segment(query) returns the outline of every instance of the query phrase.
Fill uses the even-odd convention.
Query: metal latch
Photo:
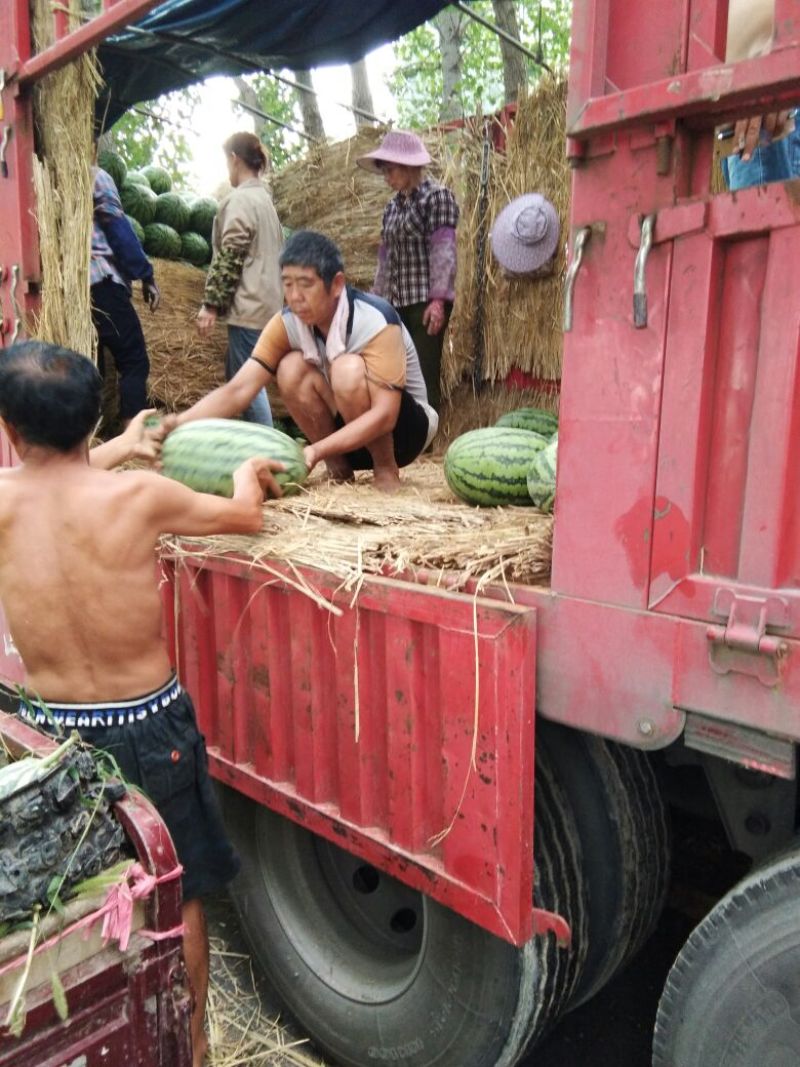
[[[640,243],[634,266],[633,305],[633,320],[635,328],[639,329],[647,327],[648,310],[647,305],[646,276],[646,263],[652,246],[656,215],[652,214],[647,216],[642,220]]]
[[[579,229],[575,234],[570,263],[567,271],[565,285],[565,296],[563,320],[563,332],[568,332],[572,329],[573,321],[573,306],[575,282],[581,263],[585,246],[591,235],[591,228],[587,226]]]
[[[727,618],[727,625],[710,625],[707,629],[710,666],[718,673],[723,674],[733,671],[754,676],[767,686],[773,686],[779,681],[783,661],[790,650],[788,643],[782,636],[767,633],[767,626],[786,629],[790,623],[788,602],[780,597],[761,598],[738,595],[732,590],[723,588],[716,591],[713,613]]]

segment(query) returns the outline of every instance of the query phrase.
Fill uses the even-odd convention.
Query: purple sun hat
[[[415,134],[409,131],[393,130],[385,135],[379,147],[356,160],[357,165],[366,170],[376,173],[380,172],[379,163],[384,162],[394,163],[412,167],[420,167],[429,164],[432,160],[421,139]]]
[[[553,257],[558,244],[560,227],[558,215],[552,203],[539,193],[530,193],[519,197],[509,203],[499,214],[495,220],[491,235],[492,250],[497,260],[506,271],[513,274],[529,274],[544,266]]]

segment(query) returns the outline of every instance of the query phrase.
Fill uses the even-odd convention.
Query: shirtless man
[[[274,379],[290,414],[310,442],[304,453],[309,470],[323,459],[336,480],[351,478],[355,469],[373,469],[375,487],[388,492],[400,487],[398,468],[407,465],[430,443],[438,427],[438,415],[430,405],[415,346],[395,309],[384,299],[347,286],[340,251],[330,239],[313,231],[298,231],[289,238],[279,259],[286,306],[267,323],[248,360],[229,382],[213,391],[181,415],[164,421],[168,429],[191,419],[240,415],[265,383]]]
[[[264,494],[281,495],[271,472],[280,466],[264,459],[249,460],[235,472],[232,500],[198,493],[150,471],[112,472],[101,468],[125,458],[136,446],[141,426],[94,451],[90,467],[87,441],[99,417],[103,381],[91,361],[67,349],[29,340],[7,349],[0,359],[0,424],[21,460],[21,466],[0,470],[0,596],[12,636],[26,667],[26,690],[37,721],[47,728],[42,701],[56,722],[68,731],[74,724],[85,741],[113,753],[126,777],[143,788],[157,806],[173,838],[183,873],[184,956],[196,998],[192,1022],[194,1067],[201,1067],[208,1046],[203,1025],[208,979],[208,938],[200,896],[220,888],[234,876],[239,864],[225,833],[208,777],[203,740],[197,729],[191,700],[174,677],[162,631],[162,611],[154,564],[160,534],[256,533],[261,527]]]

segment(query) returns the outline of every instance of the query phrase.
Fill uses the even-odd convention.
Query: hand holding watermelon
[[[250,490],[256,491],[256,485],[261,500],[281,497],[283,493],[281,486],[275,477],[275,473],[283,472],[286,468],[282,462],[259,456],[255,456],[244,461],[233,473],[234,496],[238,497]]]

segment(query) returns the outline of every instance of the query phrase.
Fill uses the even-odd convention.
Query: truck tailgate
[[[355,853],[511,942],[522,944],[535,932],[532,901],[533,787],[536,609],[391,579],[367,576],[352,590],[324,572],[270,561],[268,568],[227,557],[168,560],[165,599],[180,676],[194,697],[213,772],[219,780]]]

